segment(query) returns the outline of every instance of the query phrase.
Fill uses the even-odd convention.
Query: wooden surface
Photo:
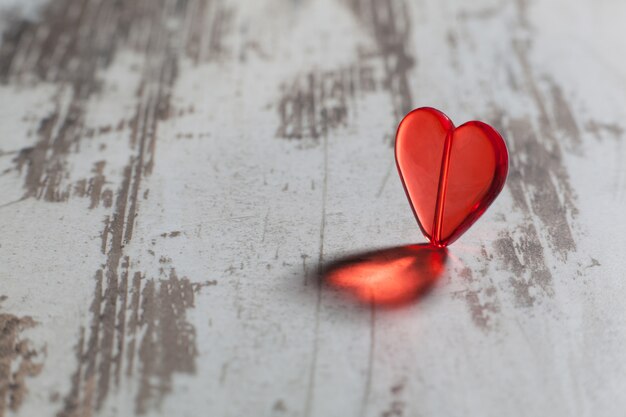
[[[2,38],[0,49],[0,416],[439,416],[626,416],[626,260],[626,151],[623,144],[626,114],[626,4],[621,0],[414,1],[410,0],[125,0],[59,0],[0,2]],[[475,118],[494,125],[507,140],[512,163],[506,188],[485,216],[447,251],[440,269],[423,284],[430,263],[414,261],[407,244],[423,242],[395,169],[392,144],[397,123],[408,110],[425,105],[441,108],[458,124]],[[371,301],[372,280],[412,291]],[[344,272],[347,255],[358,272],[350,282],[329,279],[326,271]],[[404,276],[388,272],[409,259]]]

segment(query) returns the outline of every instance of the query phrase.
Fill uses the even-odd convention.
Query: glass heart
[[[445,247],[458,239],[488,208],[503,188],[508,170],[508,152],[504,141],[497,131],[483,122],[471,121],[456,128],[450,119],[443,113],[433,108],[424,107],[411,111],[400,123],[396,136],[395,153],[397,165],[405,190],[419,226],[423,233],[434,246]]]

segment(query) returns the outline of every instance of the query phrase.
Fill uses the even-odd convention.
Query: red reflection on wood
[[[325,270],[323,277],[325,282],[330,285],[347,291],[356,297],[361,302],[387,306],[397,306],[415,301],[428,291],[444,271],[444,266],[447,256],[446,249],[428,245],[410,245],[365,253],[346,258],[329,265]]]

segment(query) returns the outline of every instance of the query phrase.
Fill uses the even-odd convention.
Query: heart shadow
[[[428,293],[445,270],[444,266],[447,259],[447,249],[424,244],[417,244],[388,248],[356,254],[323,265],[320,275],[322,283],[342,291],[350,295],[360,303],[392,308],[401,306],[415,302]]]

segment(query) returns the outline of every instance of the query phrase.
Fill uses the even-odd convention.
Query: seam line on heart
[[[445,198],[447,187],[452,141],[453,133],[451,129],[447,134],[445,139],[440,172],[434,220],[433,229],[433,243],[438,246],[441,246],[441,234],[443,226],[443,215],[445,203]]]

